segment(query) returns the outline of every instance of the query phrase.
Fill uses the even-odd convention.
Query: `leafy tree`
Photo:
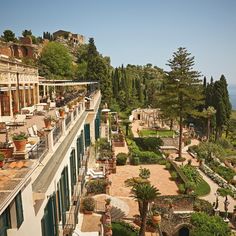
[[[215,143],[209,142],[201,142],[197,147],[195,151],[196,151],[199,158],[200,159],[206,159],[206,161],[212,161],[213,156],[217,158],[221,158],[224,157],[225,154],[223,148],[222,150],[221,146]]]
[[[169,60],[167,65],[170,66],[171,70],[166,78],[165,85],[164,89],[162,93],[162,104],[172,103],[172,115],[177,116],[179,123],[179,157],[182,158],[182,145],[183,123],[185,118],[189,115],[195,115],[197,106],[202,103],[202,86],[198,78],[200,74],[198,71],[193,70],[194,62],[194,57],[191,57],[185,48],[180,48],[173,54],[173,58]],[[165,113],[169,112],[169,107],[167,108],[162,105],[162,109]]]
[[[10,30],[6,30],[2,33],[4,34],[0,37],[2,37],[4,41],[8,42],[12,41],[12,42],[16,41],[15,34]]]
[[[39,69],[40,75],[45,76],[49,78],[61,78],[72,77],[72,58],[69,52],[63,45],[56,42],[50,42],[43,48],[39,62]]]
[[[221,217],[217,216],[209,216],[205,213],[202,212],[198,213],[193,213],[191,216],[191,223],[193,224],[193,228],[191,232],[191,235],[194,236],[203,236],[201,235],[208,236],[216,235],[225,236],[229,236],[230,234],[230,230],[227,224],[228,223],[225,223]]]
[[[26,30],[22,31],[22,36],[24,37],[28,36],[32,36],[32,31],[30,30]]]
[[[53,37],[50,32],[43,32],[43,39],[49,39],[47,40],[52,41],[53,39]]]

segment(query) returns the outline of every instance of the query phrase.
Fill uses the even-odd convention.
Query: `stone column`
[[[8,85],[8,93],[7,91],[9,98],[9,104],[10,116],[13,116],[13,112],[12,101],[11,86],[12,85]]]
[[[30,86],[31,87],[29,82],[28,87],[28,104],[29,102],[28,107],[31,103],[31,90]]]
[[[26,106],[26,102],[24,101],[26,101],[25,96],[26,96],[25,93],[25,84],[22,84],[23,88],[22,93],[22,104],[24,108]]]

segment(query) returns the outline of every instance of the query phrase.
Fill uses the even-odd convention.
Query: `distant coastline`
[[[236,84],[229,84],[228,86],[228,90],[230,98],[231,103],[232,105],[232,109],[235,110],[236,110]]]

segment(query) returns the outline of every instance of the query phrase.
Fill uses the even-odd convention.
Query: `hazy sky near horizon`
[[[236,0],[128,0],[89,0],[43,0],[39,1],[33,0],[22,0],[20,1],[8,0],[1,3],[0,26],[0,35],[6,29],[10,29],[15,32],[16,36],[20,36],[23,29],[31,29],[34,35],[38,36],[42,36],[43,31],[54,32],[61,29],[85,35],[85,38],[94,37],[97,48],[102,55],[110,56],[112,65],[117,66],[129,64],[142,65],[149,63],[156,65],[168,71],[169,69],[166,64],[178,47],[186,47],[191,54],[195,57],[195,68],[208,78],[212,75],[214,79],[219,79],[220,75],[224,74],[229,84],[236,84]]]

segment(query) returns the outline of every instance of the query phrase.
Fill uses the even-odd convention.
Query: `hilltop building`
[[[61,30],[59,30],[55,32],[54,31],[53,36],[54,40],[61,42],[66,41],[64,42],[68,43],[73,46],[77,46],[85,43],[85,37],[83,35],[71,33],[72,32]]]

